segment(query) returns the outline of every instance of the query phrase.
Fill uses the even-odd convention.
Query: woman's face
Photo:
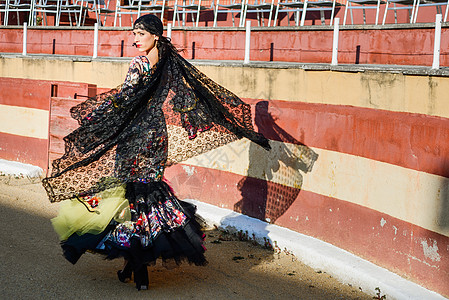
[[[139,52],[145,52],[147,55],[150,51],[150,50],[154,48],[156,44],[156,40],[158,40],[157,36],[146,31],[141,29],[134,29],[133,31],[134,37],[134,41]]]

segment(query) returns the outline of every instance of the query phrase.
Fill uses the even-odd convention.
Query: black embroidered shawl
[[[65,154],[60,158],[53,161],[51,175],[43,180],[43,184],[52,202],[95,193],[120,184],[137,181],[146,182],[161,180],[165,167],[185,160],[243,137],[248,138],[268,150],[270,147],[267,139],[253,130],[250,107],[234,94],[213,81],[180,56],[172,46],[159,51],[159,61],[143,79],[140,83],[134,86],[123,86],[89,99],[71,109],[71,116],[79,122],[79,127],[64,138],[65,144]]]

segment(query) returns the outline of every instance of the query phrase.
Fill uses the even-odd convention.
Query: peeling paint
[[[388,222],[382,217],[380,221],[380,222],[381,227],[385,227],[383,226]]]
[[[307,215],[305,219],[306,219],[307,222],[309,219]],[[448,247],[449,247],[449,246],[448,245]]]
[[[184,165],[182,167],[187,174],[189,176],[190,176],[194,175],[195,169],[196,168],[192,166],[192,167]]]
[[[395,232],[394,234],[396,235],[398,230],[398,228],[393,225],[394,226],[392,226]]]
[[[432,260],[433,261],[439,261],[441,260],[441,256],[438,254],[438,250],[437,241],[432,239],[429,240],[432,242],[432,245],[428,245],[427,240],[423,240],[422,239],[421,244],[423,247],[424,256],[427,258]]]
[[[424,264],[425,265],[427,265],[429,267],[435,268],[437,269],[438,267],[434,265],[432,265],[427,262],[416,257],[411,255],[407,255],[409,259],[409,263],[411,263],[410,259],[413,260],[417,261]]]
[[[432,265],[425,261],[420,259],[419,258],[408,253],[405,253],[401,251],[393,251],[396,253],[402,256],[403,255],[408,258],[407,259],[408,264],[412,264],[411,263],[412,260],[417,261],[420,263],[424,264],[430,267],[438,269],[438,267],[434,265]]]

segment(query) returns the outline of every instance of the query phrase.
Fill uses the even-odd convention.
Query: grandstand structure
[[[136,18],[142,14],[151,13],[158,15],[163,20],[165,24],[172,23],[174,27],[179,26],[210,27],[243,27],[247,21],[251,21],[253,26],[268,27],[291,26],[332,25],[335,18],[342,20],[342,24],[373,24],[377,25],[394,24],[415,24],[431,22],[435,20],[435,14],[443,14],[443,22],[447,21],[448,2],[443,0],[330,0],[189,0],[36,0],[0,0],[0,21],[2,25],[21,25],[25,22],[34,26],[75,26],[79,27],[92,25],[98,22],[101,26],[124,27],[129,27]]]

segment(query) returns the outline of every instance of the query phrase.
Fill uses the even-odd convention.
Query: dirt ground
[[[0,293],[2,299],[160,299],[374,299],[356,287],[341,283],[324,272],[307,267],[289,253],[278,253],[247,241],[241,241],[237,237],[212,228],[206,230],[206,241],[208,265],[202,268],[184,264],[177,268],[168,269],[159,264],[149,268],[150,282],[149,290],[137,291],[132,283],[120,283],[115,274],[122,266],[123,260],[105,261],[102,256],[86,253],[76,265],[72,265],[63,258],[58,239],[51,226],[50,219],[57,214],[58,204],[51,204],[47,199],[45,193],[38,180],[16,179],[6,176],[0,176],[0,272],[1,276]]]

